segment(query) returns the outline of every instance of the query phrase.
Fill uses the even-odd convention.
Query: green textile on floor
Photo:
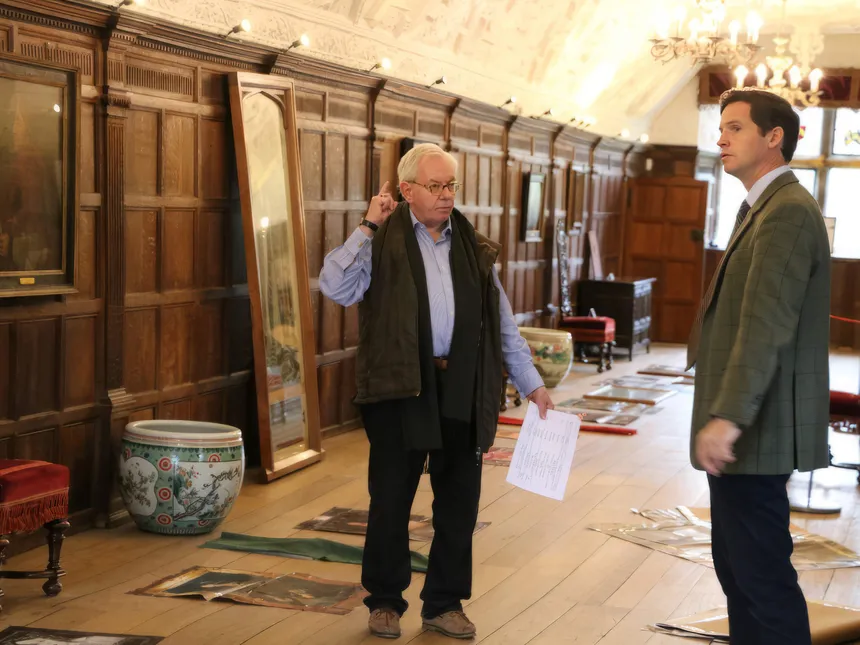
[[[207,548],[248,552],[258,554],[273,555],[301,559],[306,559],[353,564],[362,564],[363,547],[349,545],[321,538],[269,538],[235,533],[223,532],[219,538],[205,543],[200,547]],[[414,572],[427,572],[428,559],[426,555],[411,551],[411,567]]]

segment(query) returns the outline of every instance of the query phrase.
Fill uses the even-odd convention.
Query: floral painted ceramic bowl
[[[229,513],[240,490],[244,473],[245,461],[241,431],[231,426],[194,421],[153,420],[129,423],[123,434],[119,464],[120,490],[127,509],[140,529],[151,532],[174,535],[208,533],[220,524]]]
[[[530,348],[534,364],[548,388],[556,387],[569,373],[572,365],[573,355],[573,343],[571,333],[562,330],[527,327],[520,327],[519,331],[527,342]]]

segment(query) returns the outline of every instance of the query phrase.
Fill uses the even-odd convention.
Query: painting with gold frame
[[[3,53],[0,57],[0,297],[11,297],[71,293],[75,292],[75,223],[78,205],[80,77],[77,71],[50,64],[38,63]]]
[[[290,80],[248,73],[231,73],[230,78],[230,100],[236,155],[252,321],[252,334],[261,459],[269,481],[316,462],[322,458],[321,436],[316,371],[313,311],[310,296],[294,87]]]

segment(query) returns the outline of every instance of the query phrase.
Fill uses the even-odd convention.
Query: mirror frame
[[[301,177],[294,84],[290,80],[259,74],[234,72],[229,75],[230,106],[236,158],[252,322],[254,380],[257,406],[261,461],[268,482],[321,460],[324,453],[322,449],[313,314],[310,292]],[[289,190],[291,232],[293,240],[296,282],[295,291],[301,329],[301,365],[305,434],[302,440],[303,448],[282,459],[277,459],[272,444],[263,311],[254,219],[252,207],[250,176],[243,113],[243,103],[246,97],[262,93],[281,104],[285,134],[285,180]]]

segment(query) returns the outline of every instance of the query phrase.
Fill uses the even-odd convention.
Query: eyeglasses
[[[412,181],[412,183],[423,187],[431,193],[431,195],[438,196],[442,194],[444,188],[447,188],[452,195],[456,194],[460,190],[461,186],[460,182],[453,181],[446,184],[441,184],[434,182],[427,185]]]

